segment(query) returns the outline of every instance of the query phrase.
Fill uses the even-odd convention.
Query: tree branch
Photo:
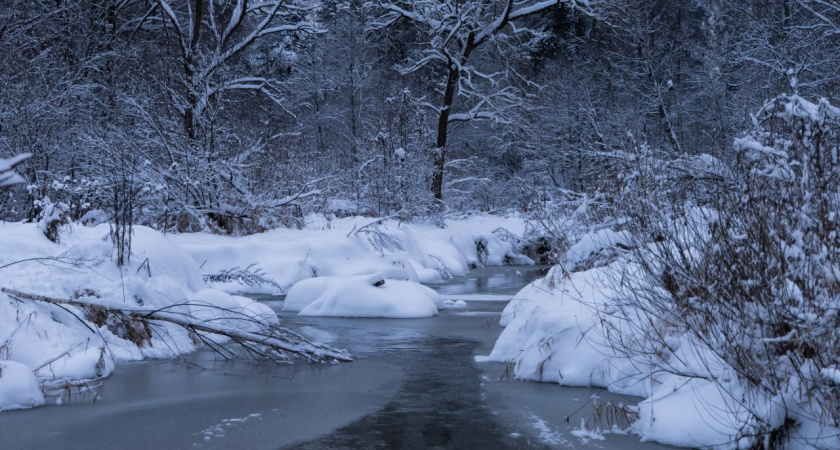
[[[177,313],[131,306],[127,304],[109,305],[80,299],[76,300],[62,299],[27,293],[4,287],[0,291],[16,299],[49,303],[57,305],[69,305],[102,310],[110,314],[136,320],[154,320],[172,323],[190,331],[199,331],[228,337],[239,343],[253,344],[273,350],[285,355],[287,353],[301,357],[309,361],[327,363],[349,362],[353,359],[346,350],[334,349],[322,344],[310,342],[305,338],[289,330],[279,327],[262,326],[262,331],[252,332],[209,322],[185,313]],[[217,308],[221,311],[235,314],[254,323],[260,323],[246,314],[222,308]],[[210,304],[200,303],[201,308],[214,308]],[[188,306],[192,304],[187,302],[172,306]]]

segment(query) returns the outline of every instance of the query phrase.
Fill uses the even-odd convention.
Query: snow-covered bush
[[[596,189],[592,192],[575,192],[561,187],[552,174],[553,187],[544,186],[540,189],[526,189],[523,196],[529,199],[525,207],[529,214],[529,235],[533,240],[548,239],[553,249],[547,262],[562,263],[571,271],[607,265],[620,253],[615,246],[627,248],[631,246],[626,238],[630,232],[640,236],[651,231],[650,217],[663,216],[672,217],[686,201],[692,204],[707,204],[716,200],[719,190],[731,176],[729,169],[718,159],[706,154],[671,157],[665,152],[654,149],[645,142],[638,143],[629,135],[628,149],[621,150],[586,152],[588,156],[601,170],[591,177],[591,183]],[[608,235],[614,236],[624,236],[618,240],[602,239]],[[644,240],[656,238],[655,233],[644,236]]]
[[[45,197],[35,202],[35,206],[39,210],[38,223],[38,229],[52,242],[58,243],[60,238],[60,227],[68,222],[67,213],[70,207],[66,203],[62,202],[53,203],[49,197]]]
[[[552,250],[548,259],[552,262],[560,262],[564,253],[580,239],[584,234],[615,224],[613,217],[614,210],[605,200],[604,196],[599,193],[592,194],[578,193],[566,190],[557,190],[557,192],[544,191],[540,194],[535,192],[531,194],[534,199],[529,208],[528,236],[535,242],[541,239],[548,239]]]
[[[614,330],[610,335],[615,348],[635,356],[643,355],[654,364],[692,379],[713,380],[728,406],[716,414],[737,426],[731,445],[770,448],[784,445],[789,438],[817,448],[837,448],[837,428],[840,424],[840,385],[834,375],[840,364],[840,239],[838,225],[840,211],[839,110],[823,99],[814,104],[794,94],[781,96],[766,104],[754,119],[754,129],[735,142],[738,160],[735,168],[703,206],[642,207],[649,221],[641,234],[647,245],[639,248],[638,259],[646,275],[641,281],[630,281],[606,315],[623,317],[632,329]],[[694,366],[702,369],[686,371],[683,353],[694,353]]]

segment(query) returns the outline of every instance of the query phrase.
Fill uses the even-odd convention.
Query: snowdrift
[[[149,228],[134,227],[132,263],[121,269],[113,263],[107,225],[92,227],[73,226],[64,230],[61,244],[52,243],[32,224],[0,223],[0,286],[8,292],[19,292],[38,297],[65,300],[76,304],[58,305],[0,293],[0,410],[40,406],[48,400],[60,403],[68,386],[78,389],[78,393],[90,392],[95,383],[112,373],[117,362],[149,358],[167,358],[195,350],[203,338],[223,342],[228,340],[207,330],[191,332],[170,322],[156,320],[153,324],[129,318],[134,311],[144,315],[154,311],[161,317],[167,314],[176,319],[212,328],[227,327],[246,333],[279,323],[276,314],[269,308],[246,298],[207,288],[197,264],[187,253],[165,236]],[[104,313],[105,308],[128,312],[120,317]]]
[[[395,269],[384,272],[379,272],[372,275],[340,277],[321,277],[302,280],[293,286],[287,295],[283,310],[299,311],[299,315],[318,316],[371,317],[394,318],[411,318],[430,317],[438,314],[438,307],[444,306],[440,295],[433,290],[408,279],[407,272]]]
[[[557,383],[568,386],[601,386],[613,392],[640,397],[640,403],[625,409],[636,421],[626,430],[579,430],[585,433],[632,432],[647,440],[683,447],[742,448],[755,443],[750,430],[757,426],[754,417],[760,417],[772,427],[779,427],[785,419],[785,411],[801,422],[792,448],[836,448],[837,433],[820,431],[813,417],[820,412],[812,406],[800,405],[789,395],[770,397],[746,388],[734,370],[703,345],[685,333],[671,340],[661,354],[648,358],[619,351],[616,340],[619,335],[626,345],[640,345],[646,339],[637,332],[646,328],[644,313],[640,311],[636,317],[640,323],[633,323],[626,317],[619,318],[611,304],[611,299],[619,289],[613,285],[617,279],[632,280],[640,269],[622,259],[607,266],[569,274],[562,266],[555,266],[544,279],[536,280],[517,293],[503,311],[500,323],[505,327],[489,356],[477,356],[475,360],[513,363],[513,374],[517,379]]]
[[[205,274],[230,274],[232,269],[250,268],[258,272],[260,280],[250,282],[245,277],[217,277],[222,281],[212,283],[214,287],[230,293],[243,292],[273,294],[287,293],[300,280],[317,277],[366,275],[395,268],[404,270],[412,281],[423,283],[439,282],[443,277],[464,276],[471,267],[502,265],[506,263],[533,264],[531,260],[517,253],[517,241],[525,233],[525,221],[519,218],[479,215],[457,220],[446,220],[444,228],[431,225],[403,223],[396,221],[357,217],[329,220],[319,215],[310,215],[304,230],[278,229],[260,234],[242,237],[229,237],[199,233],[175,235],[170,238],[185,249],[201,267]]]

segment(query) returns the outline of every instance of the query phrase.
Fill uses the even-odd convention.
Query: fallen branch
[[[311,342],[302,336],[282,327],[271,326],[260,323],[261,331],[250,332],[209,322],[185,313],[176,313],[133,306],[128,304],[122,305],[109,305],[79,299],[75,300],[62,299],[27,293],[7,288],[0,288],[2,292],[17,299],[49,303],[57,305],[68,305],[96,309],[127,319],[142,320],[152,320],[172,323],[194,332],[204,332],[227,337],[242,345],[251,353],[266,355],[260,348],[266,348],[279,353],[287,363],[291,361],[285,354],[301,357],[311,362],[324,362],[335,363],[352,361],[350,354],[345,350],[335,349],[325,345]],[[219,310],[245,318],[254,323],[259,323],[248,315],[220,307]],[[192,305],[188,302],[175,305],[167,308]],[[196,305],[207,308],[207,304],[201,303]]]

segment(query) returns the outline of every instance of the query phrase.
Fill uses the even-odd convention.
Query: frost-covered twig
[[[385,250],[393,250],[400,251],[404,248],[397,238],[381,231],[378,227],[385,221],[393,218],[397,216],[388,216],[369,223],[354,231],[352,229],[348,236],[352,234],[359,236],[359,233],[364,233],[372,247],[383,256]]]

